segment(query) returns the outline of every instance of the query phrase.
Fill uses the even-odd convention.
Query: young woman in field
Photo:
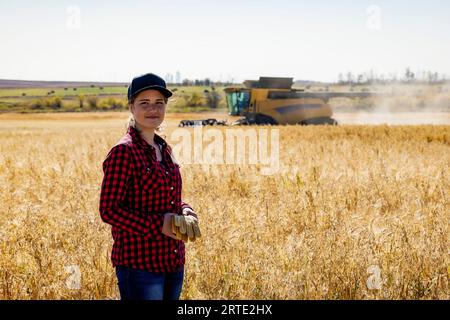
[[[182,183],[179,167],[173,160],[171,149],[163,138],[155,133],[164,119],[167,102],[172,93],[167,88],[164,80],[153,74],[146,74],[133,79],[128,89],[129,109],[131,113],[127,132],[109,152],[103,163],[104,176],[101,188],[99,209],[102,220],[112,226],[112,236],[114,241],[111,258],[116,271],[121,299],[164,299],[175,300],[179,299],[183,282],[185,258],[185,246],[183,241],[177,239],[172,231],[171,215],[189,215],[197,217],[193,209],[181,200]]]

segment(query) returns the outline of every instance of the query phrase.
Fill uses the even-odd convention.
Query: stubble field
[[[262,164],[226,164],[207,167],[197,164],[182,164],[183,197],[198,213],[203,236],[199,241],[187,244],[186,273],[182,299],[449,299],[448,223],[450,208],[450,125],[340,125],[311,127],[293,126],[263,127],[279,132],[279,169],[275,174],[261,175]],[[102,175],[101,164],[108,151],[125,132],[126,112],[70,115],[0,115],[0,299],[115,299],[119,297],[114,271],[110,263],[111,238],[110,227],[101,221],[98,211],[98,202]],[[169,142],[179,120],[206,116],[179,114],[167,116],[164,134]],[[258,130],[251,126],[242,130]],[[221,132],[231,129],[222,127]]]

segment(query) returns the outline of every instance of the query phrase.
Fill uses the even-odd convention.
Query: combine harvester
[[[242,117],[231,124],[233,125],[250,125],[255,124],[266,125],[289,124],[312,125],[321,125],[325,124],[336,125],[337,121],[332,118],[332,110],[328,103],[331,98],[343,97],[348,98],[367,98],[375,95],[375,93],[365,92],[308,92],[301,89],[292,89],[293,82],[293,78],[265,77],[260,77],[259,81],[251,80],[244,81],[244,87],[229,87],[224,89],[226,97],[229,115]],[[182,120],[179,126],[212,125],[225,125],[226,121],[218,121],[215,119],[209,119],[205,120]]]

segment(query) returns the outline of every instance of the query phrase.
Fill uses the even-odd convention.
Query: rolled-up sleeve
[[[164,216],[159,214],[143,213],[130,209],[124,202],[129,180],[132,176],[133,165],[131,159],[127,146],[123,144],[118,144],[111,149],[103,163],[103,171],[104,175],[101,187],[99,210],[101,218],[104,222],[127,232],[147,236],[153,238],[157,238],[162,236],[161,232],[164,221]]]

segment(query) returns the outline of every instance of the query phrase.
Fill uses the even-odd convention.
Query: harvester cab
[[[228,107],[229,114],[235,116],[244,115],[249,112],[249,109],[251,92],[249,89],[239,88],[225,88],[226,95],[226,99]]]

